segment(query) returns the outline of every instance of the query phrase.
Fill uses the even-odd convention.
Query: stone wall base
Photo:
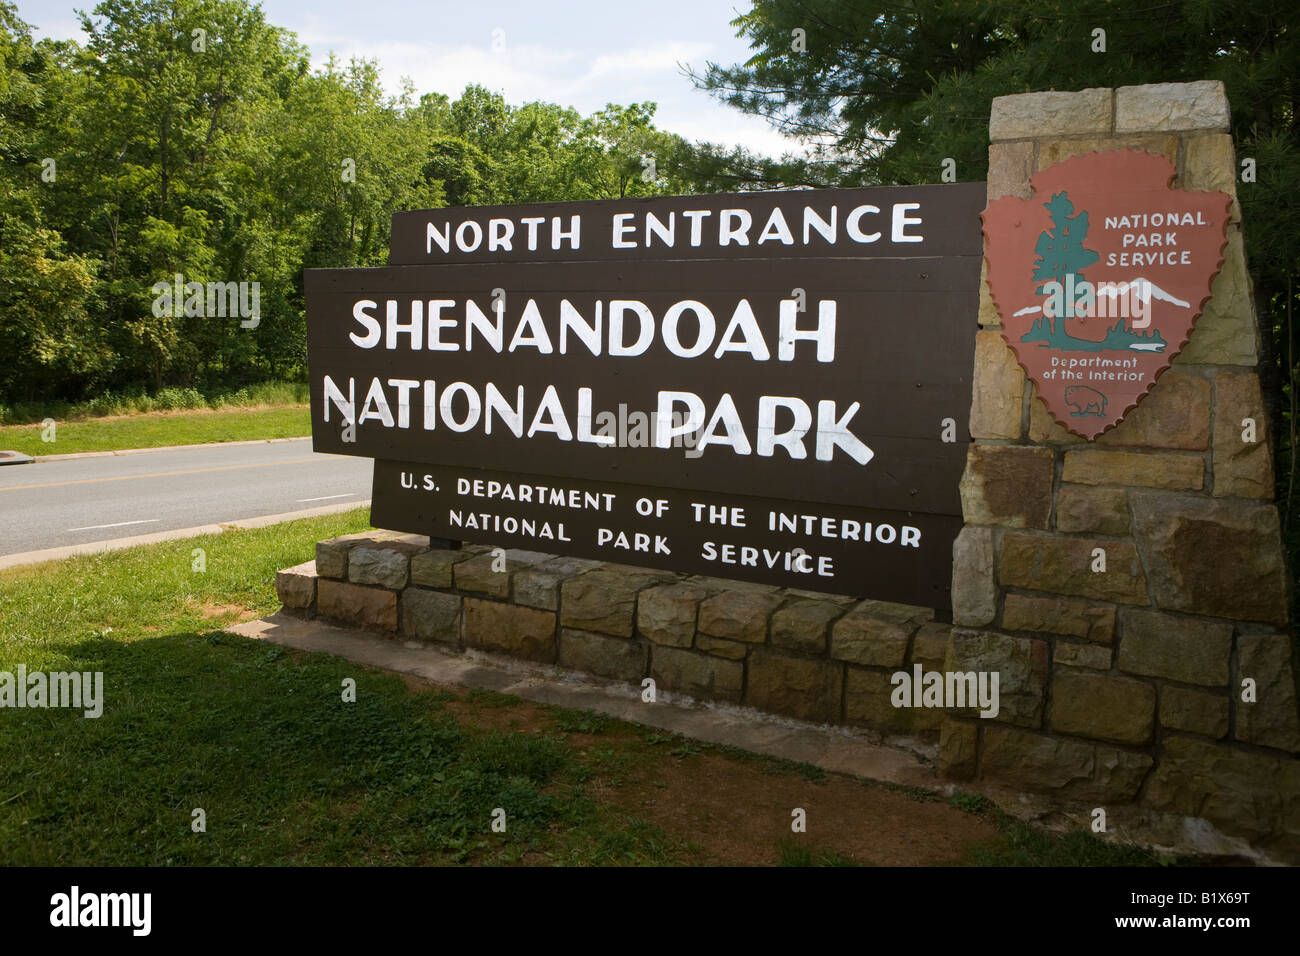
[[[934,761],[943,777],[992,793],[1033,794],[1033,802],[1086,827],[1096,807],[1106,810],[1108,832],[1163,846],[1300,862],[1300,763],[1293,752],[1227,740],[1227,694],[1218,708],[1204,691],[1117,672],[1130,666],[1093,641],[996,633],[936,622],[929,609],[479,545],[431,551],[424,536],[374,531],[318,542],[316,560],[277,573],[277,591],[287,611],[422,644],[488,652],[641,685],[649,677],[659,691],[736,704],[816,723],[851,726]],[[983,719],[974,708],[894,706],[894,674],[979,671],[999,674],[999,714]]]

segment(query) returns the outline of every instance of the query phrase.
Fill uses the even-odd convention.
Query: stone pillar
[[[1233,196],[1225,260],[1189,342],[1130,416],[1092,443],[1072,435],[1054,421],[1006,343],[986,281],[981,286],[970,430],[973,439],[961,488],[965,526],[955,546],[954,628],[946,670],[999,670],[1003,705],[996,719],[950,717],[941,732],[940,765],[944,774],[1053,794],[1066,803],[1106,807],[1111,829],[1125,820],[1200,817],[1224,833],[1286,857],[1300,853],[1300,735],[1288,620],[1288,583],[1274,497],[1271,442],[1259,382],[1259,334],[1245,261],[1227,99],[1217,81],[1005,96],[993,101],[988,196],[1030,198],[1030,175],[1066,158],[1092,152],[1133,148],[1166,156],[1178,169],[1173,188],[1223,191]],[[1254,419],[1258,441],[1242,441],[1245,418]],[[1096,548],[1105,551],[1106,571],[1092,570]],[[1243,681],[1255,682],[1255,702],[1243,701]]]

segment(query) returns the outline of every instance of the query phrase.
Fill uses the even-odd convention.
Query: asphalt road
[[[310,438],[280,442],[153,450],[130,455],[77,458],[0,467],[0,556],[297,511],[370,499],[372,460],[312,453]]]

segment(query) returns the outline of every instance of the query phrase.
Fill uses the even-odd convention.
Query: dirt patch
[[[833,853],[861,864],[887,866],[922,866],[958,862],[975,846],[996,841],[1000,833],[992,824],[938,800],[924,799],[868,781],[829,773],[818,783],[797,772],[770,773],[761,761],[749,762],[709,752],[680,757],[648,755],[648,763],[625,784],[599,794],[604,803],[662,827],[666,831],[700,846],[708,864],[771,865],[780,861],[782,844],[802,845],[818,853]],[[806,812],[806,833],[792,833],[792,811],[798,807]]]
[[[587,794],[619,821],[634,818],[658,825],[669,835],[700,848],[688,862],[737,865],[771,865],[781,861],[783,846],[805,847],[817,854],[834,854],[864,865],[921,866],[959,862],[976,846],[996,842],[1000,831],[986,819],[958,810],[942,799],[927,799],[869,781],[831,773],[808,775],[763,757],[733,756],[700,744],[672,739],[655,744],[653,731],[611,720],[607,728],[593,733],[574,731],[563,733],[567,745],[596,772],[586,785]],[[464,726],[527,733],[552,732],[557,729],[557,710],[515,698],[471,692],[404,674],[402,678],[412,692],[435,690],[452,695],[443,705]],[[808,828],[802,835],[791,831],[793,809],[804,809]]]
[[[434,683],[411,674],[399,674],[409,691],[417,692],[435,691],[452,696],[444,702],[445,709],[461,723],[480,728],[511,732],[538,733],[555,729],[552,709],[522,699],[482,692],[469,691],[462,688]]]
[[[255,611],[242,605],[234,604],[216,604],[208,600],[202,603],[198,609],[202,617],[206,619],[213,619],[231,616],[238,621],[245,621],[257,616]]]

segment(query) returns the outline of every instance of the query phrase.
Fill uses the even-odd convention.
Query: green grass
[[[601,797],[613,788],[663,786],[656,768],[709,753],[818,786],[827,776],[819,768],[702,743],[584,711],[531,705],[492,691],[411,691],[399,677],[323,655],[302,653],[220,631],[241,613],[275,611],[274,571],[301,561],[319,539],[366,529],[367,513],[357,511],[0,571],[0,671],[103,671],[104,715],[91,720],[68,708],[0,710],[0,865],[271,865],[490,864],[655,865],[701,863],[703,851],[687,828],[677,833]],[[1104,844],[1083,833],[1059,837],[1015,823],[980,798],[956,797],[953,805],[997,821],[1003,837],[970,862],[1002,865],[1164,863],[1144,851]],[[782,866],[852,864],[834,849],[792,840],[776,848]],[[195,547],[206,550],[206,573],[191,571]],[[506,811],[506,833],[492,832],[495,809]],[[193,810],[206,814],[206,833],[192,832]],[[345,679],[356,681],[355,703],[342,699]]]
[[[781,844],[779,866],[784,867],[852,867],[862,865],[836,852],[798,842],[791,838]]]
[[[0,427],[0,449],[17,450],[33,456],[234,441],[306,436],[310,434],[310,413],[306,405],[258,409],[236,408],[204,411],[156,413],[56,423],[53,442],[43,441],[41,424]]]
[[[368,528],[364,510],[276,526],[196,538],[0,572],[0,669],[103,671],[105,684],[103,716],[90,720],[71,710],[6,709],[0,722],[0,865],[39,865],[512,863],[534,854],[533,862],[662,863],[686,845],[641,820],[603,820],[582,790],[592,771],[577,759],[560,731],[509,733],[457,721],[446,709],[446,693],[410,693],[401,679],[323,655],[301,654],[215,630],[243,607],[265,614],[279,606],[272,585],[275,570],[299,561],[318,539]],[[479,708],[518,705],[518,699],[479,692],[465,697]],[[593,730],[605,725],[596,715],[566,715],[568,726]],[[190,571],[195,546],[207,550],[207,573]],[[506,833],[493,833],[490,822],[497,807],[506,810]],[[343,702],[343,679],[356,680],[356,702]],[[192,832],[192,810],[206,814],[206,833]]]
[[[1030,826],[1010,816],[982,795],[956,792],[949,800],[950,805],[965,812],[984,817],[998,828],[1000,835],[995,843],[974,848],[962,863],[975,866],[1112,867],[1137,867],[1193,865],[1198,861],[1190,857],[1170,857],[1136,844],[1104,840],[1086,829],[1057,833]]]

